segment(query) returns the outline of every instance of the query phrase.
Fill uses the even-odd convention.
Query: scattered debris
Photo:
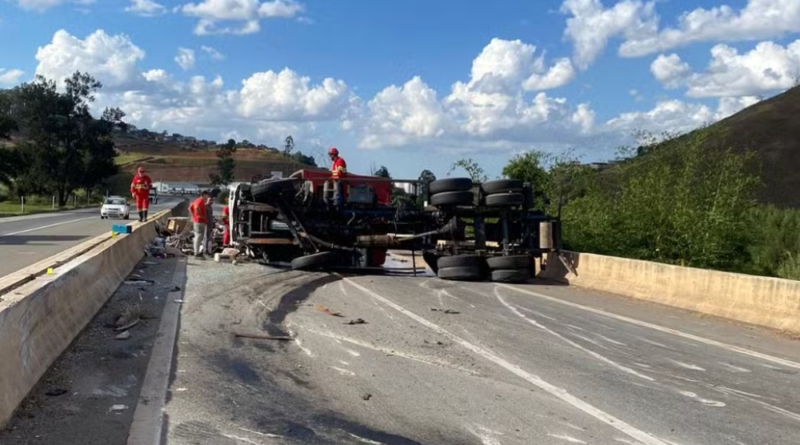
[[[56,388],[50,390],[45,393],[45,395],[50,396],[60,396],[67,393],[69,391],[66,389],[60,388]]]
[[[184,300],[180,299],[175,299],[174,302],[180,304],[184,303]]]
[[[130,338],[131,336],[131,332],[126,330],[115,337],[115,339],[120,340],[126,340]]]
[[[146,261],[142,263],[145,265],[156,265],[160,264],[158,262],[150,261]]]
[[[357,318],[359,319],[351,320],[347,323],[345,324],[349,325],[368,324],[366,321],[361,318]]]
[[[141,279],[139,280],[128,280],[124,281],[124,284],[128,285],[132,285],[147,286],[155,284],[155,281],[151,280],[147,280]]]
[[[181,291],[181,287],[177,285],[172,288],[171,292],[177,292]]]
[[[442,312],[446,314],[460,314],[460,312],[455,310],[449,309],[443,309],[435,308],[431,308],[430,310],[435,312],[436,311]]]
[[[282,336],[275,336],[263,333],[256,333],[258,332],[251,333],[236,331],[232,331],[232,334],[236,337],[267,340],[292,341],[293,339],[292,337]]]
[[[115,331],[126,331],[133,327],[139,323],[141,319],[139,318],[138,318],[133,321],[123,326],[116,328]]]
[[[370,393],[365,393],[361,396],[363,400],[368,401],[369,401],[372,396]]]
[[[316,308],[315,309],[326,314],[331,315],[337,317],[345,317],[339,312],[334,312],[324,306],[318,305],[314,307]]]
[[[108,412],[119,412],[124,411],[128,409],[128,406],[126,405],[115,405],[111,406]]]

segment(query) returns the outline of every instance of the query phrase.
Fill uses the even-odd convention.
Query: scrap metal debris
[[[443,309],[435,308],[431,308],[430,310],[435,312],[436,311],[442,312],[446,314],[460,314],[460,312],[455,310],[449,309]]]
[[[371,400],[369,399],[373,396],[369,393],[365,393],[362,395],[362,399],[366,401]]]
[[[147,286],[155,284],[155,281],[151,280],[148,280],[141,279],[137,280],[128,280],[124,281],[124,284],[129,285]]]
[[[61,388],[56,388],[50,390],[45,393],[45,395],[50,396],[60,396],[67,393],[68,391],[67,389]]]
[[[334,312],[327,308],[323,306],[318,305],[314,307],[316,308],[315,309],[326,314],[331,315],[337,317],[345,317],[339,312]]]
[[[357,318],[359,319],[351,320],[345,324],[349,325],[368,324],[366,321],[361,318]]]
[[[124,411],[128,409],[128,406],[126,405],[114,405],[110,407],[108,412],[119,412]]]
[[[126,330],[115,337],[115,339],[120,340],[126,340],[130,338],[131,336],[131,332]]]
[[[235,337],[246,338],[267,340],[288,341],[292,341],[293,339],[292,337],[282,336],[275,336],[263,333],[251,332],[232,331],[232,333]]]

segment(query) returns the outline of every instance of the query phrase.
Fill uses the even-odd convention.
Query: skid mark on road
[[[688,391],[679,391],[679,394],[689,398],[696,399],[701,403],[707,406],[716,407],[725,407],[726,405],[724,402],[705,399],[699,397],[696,393]]]
[[[692,334],[642,321],[595,308],[552,297],[539,293],[504,284],[495,285],[501,287],[549,301],[611,318],[673,335],[709,345],[719,347],[731,351],[790,367],[800,370],[800,363],[758,352],[741,347],[728,344],[718,341],[709,339]]]
[[[339,335],[329,332],[323,332],[310,329],[306,329],[305,332],[321,336],[330,338],[336,341],[343,341],[349,343],[368,349],[383,353],[391,356],[395,356],[412,360],[429,365],[448,368],[467,373],[474,376],[481,376],[479,372],[455,365],[446,361],[426,358],[410,353],[387,348],[372,344],[356,339]],[[355,351],[345,350],[354,356],[360,356],[361,354]]]
[[[549,316],[537,311],[519,306],[515,305],[514,307],[519,310],[533,314],[542,318],[547,319],[551,321],[558,321],[557,319]]]
[[[595,358],[616,368],[622,371],[651,382],[656,380],[651,377],[640,373],[630,368],[620,364],[602,355],[590,350],[552,330],[534,320],[530,319],[504,300],[495,287],[495,295],[500,302],[507,308],[520,317],[529,323],[560,339],[574,347],[590,355]]]
[[[699,366],[693,364],[689,364],[675,360],[671,359],[669,359],[671,362],[683,368],[699,371],[705,372],[706,370],[703,368]]]
[[[723,362],[719,362],[719,364],[731,371],[733,372],[742,373],[751,373],[752,371],[745,368],[744,368],[727,363]]]
[[[552,434],[548,433],[547,436],[551,437],[571,443],[582,444],[586,444],[588,443],[584,441],[576,438],[574,438],[565,434]]]
[[[640,441],[646,445],[669,445],[669,443],[649,433],[639,429],[569,393],[566,389],[558,387],[545,381],[539,377],[498,356],[491,351],[471,343],[436,324],[408,310],[403,307],[348,278],[341,277],[350,285],[412,319],[435,332],[447,337],[452,341],[459,344],[466,349],[482,357],[577,409],[614,428]]]

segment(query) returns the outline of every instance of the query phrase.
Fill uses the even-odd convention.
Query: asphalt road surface
[[[281,271],[251,264],[237,266],[190,259],[173,378],[167,405],[164,442],[169,445],[212,444],[225,445],[264,444],[503,445],[558,444],[735,445],[800,444],[800,350],[797,341],[769,331],[644,302],[563,286],[447,282],[427,277],[345,276]],[[293,341],[240,338],[236,332],[293,336]]]
[[[138,218],[134,204],[131,211],[132,220],[100,220],[100,207],[89,209],[7,218],[0,219],[0,276],[1,277],[59,253],[64,250],[110,230],[113,224],[129,224]],[[148,214],[152,215],[175,204],[181,198],[161,197],[158,204],[152,204]]]

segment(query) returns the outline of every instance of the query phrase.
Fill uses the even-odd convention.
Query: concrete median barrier
[[[53,274],[30,275],[22,274],[25,281],[9,288],[0,301],[0,429],[4,428],[18,406],[51,365],[79,334],[144,256],[144,247],[156,237],[155,221],[164,222],[171,214],[184,212],[187,205],[186,201],[176,204],[175,208],[157,213],[146,223],[134,223],[132,234],[90,240],[89,250],[70,259],[55,258]],[[49,267],[45,261],[27,272],[37,272],[42,267]],[[73,254],[81,250],[76,248]]]
[[[676,266],[652,262],[576,252],[564,252],[565,260],[574,267],[576,274],[570,273],[565,265],[554,256],[548,260],[546,270],[539,273],[539,277],[555,281],[635,298],[785,331],[800,333],[800,281],[747,275]]]

